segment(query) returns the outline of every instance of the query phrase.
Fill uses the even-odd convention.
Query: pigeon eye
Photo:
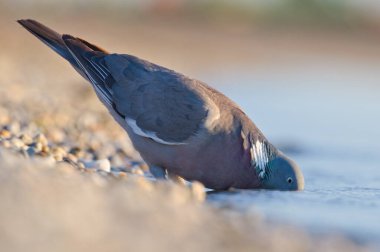
[[[287,181],[290,185],[293,181],[293,180],[290,176],[287,180]]]

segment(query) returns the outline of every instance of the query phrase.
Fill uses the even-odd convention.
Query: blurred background
[[[238,103],[271,141],[298,162],[304,171],[306,179],[306,189],[303,193],[293,194],[274,192],[248,192],[233,194],[215,194],[208,197],[209,202],[216,205],[228,202],[238,211],[254,209],[272,220],[288,223],[295,223],[316,233],[335,232],[344,234],[359,242],[380,243],[380,229],[377,218],[380,210],[380,129],[380,2],[376,0],[206,0],[86,1],[0,0],[0,56],[0,97],[4,112],[19,120],[35,121],[41,128],[58,127],[69,127],[89,111],[97,115],[95,122],[101,125],[105,123],[114,131],[98,129],[103,134],[122,143],[125,137],[117,125],[110,121],[107,113],[97,100],[90,87],[66,62],[17,24],[16,19],[33,18],[60,32],[80,37],[113,52],[132,54],[206,82],[224,93]]]

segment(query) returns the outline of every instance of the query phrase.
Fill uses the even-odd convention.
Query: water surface
[[[270,140],[299,164],[305,174],[305,191],[299,192],[260,191],[246,190],[209,194],[208,201],[217,205],[229,204],[237,211],[255,210],[271,221],[294,224],[305,228],[314,233],[341,233],[359,242],[380,243],[380,87],[380,71],[370,65],[361,67],[344,65],[338,68],[334,65],[322,64],[311,67],[299,67],[278,73],[260,72],[208,75],[204,79],[236,101]]]

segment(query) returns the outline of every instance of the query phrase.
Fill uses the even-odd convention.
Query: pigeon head
[[[267,168],[269,170],[268,175],[263,178],[262,183],[263,188],[267,189],[282,190],[304,190],[304,178],[302,173],[298,165],[293,161],[280,152],[276,157],[269,161]]]

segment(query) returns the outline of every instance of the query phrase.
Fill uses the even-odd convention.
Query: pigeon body
[[[91,83],[98,97],[108,109],[113,117],[126,131],[135,147],[149,166],[153,174],[159,177],[164,175],[166,171],[190,181],[196,180],[201,182],[208,188],[220,190],[231,188],[260,188],[284,190],[302,190],[304,185],[303,175],[297,165],[274,147],[241,109],[230,99],[201,81],[195,80],[174,71],[127,54],[112,54],[82,39],[67,35],[62,35],[33,20],[18,20],[21,25],[64,58],[86,79]]]

